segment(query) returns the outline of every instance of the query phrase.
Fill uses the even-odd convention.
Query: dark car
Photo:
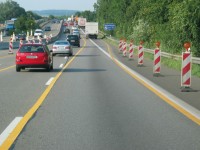
[[[17,34],[15,37],[16,41],[22,40],[26,40],[26,34],[22,34],[24,33],[20,34]]]
[[[52,70],[53,68],[53,57],[51,51],[50,52],[47,46],[48,45],[37,43],[26,43],[28,44],[23,44],[19,49],[16,54],[16,70],[18,73],[21,69],[30,68],[44,68],[48,71]]]
[[[70,29],[66,28],[66,30],[65,28],[63,32],[66,33],[70,34]]]
[[[44,30],[47,31],[51,31],[51,27],[49,26],[45,26]]]
[[[69,41],[71,45],[77,46],[80,47],[80,39],[78,35],[73,35],[69,34],[71,35],[67,35],[67,41]]]

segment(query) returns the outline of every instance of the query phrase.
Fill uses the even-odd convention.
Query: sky
[[[93,4],[97,2],[97,0],[12,0],[16,2],[21,6],[19,7],[21,7],[25,9],[26,11],[33,10],[40,10],[55,9],[62,10],[60,9],[69,10],[78,10],[83,11],[87,10],[94,11]],[[7,0],[0,0],[0,2],[4,2]]]

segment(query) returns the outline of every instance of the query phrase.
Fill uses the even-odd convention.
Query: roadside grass
[[[177,59],[171,58],[162,57],[161,60],[161,64],[173,69],[180,71],[181,71],[181,67],[182,61],[181,59]],[[192,75],[193,75],[197,77],[200,77],[200,65],[196,64],[192,64],[192,73],[191,71]],[[154,59],[154,58],[153,54],[145,52],[144,55],[144,57],[149,59],[153,61]],[[117,43],[114,41],[110,40],[106,38],[105,41],[111,44],[117,48],[118,50],[118,43]],[[137,51],[134,51],[135,54],[137,54]]]

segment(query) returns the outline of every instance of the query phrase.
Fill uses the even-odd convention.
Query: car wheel
[[[51,66],[49,64],[47,68],[46,66],[46,70],[48,73],[51,69]]]
[[[53,62],[50,68],[50,70],[53,70]]]
[[[20,72],[21,68],[18,66],[16,66],[16,72]]]

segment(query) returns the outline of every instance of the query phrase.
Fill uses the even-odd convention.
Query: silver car
[[[71,45],[68,41],[62,40],[58,40],[60,41],[56,41],[53,45],[53,50],[52,48],[53,54],[54,57],[56,54],[66,54],[70,56],[74,55],[73,54],[73,49]]]

